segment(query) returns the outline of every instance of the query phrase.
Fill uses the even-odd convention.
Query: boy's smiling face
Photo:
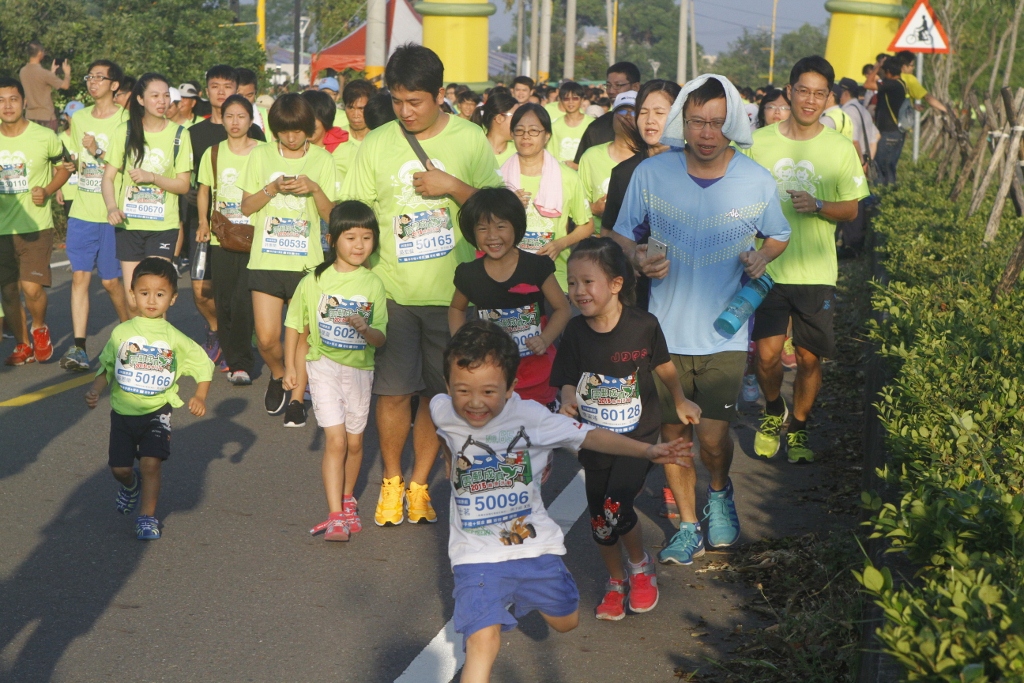
[[[452,362],[448,384],[449,393],[456,413],[474,427],[483,427],[502,412],[506,402],[511,398],[515,387],[515,380],[509,385],[502,367],[489,357],[482,363],[467,367],[461,367],[458,362]]]

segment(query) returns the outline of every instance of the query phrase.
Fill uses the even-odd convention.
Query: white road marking
[[[449,683],[465,663],[465,654],[462,649],[462,636],[456,633],[453,620],[449,620],[442,629],[410,664],[404,672],[396,679],[395,683]],[[561,528],[566,536],[574,524],[585,511],[587,506],[583,471],[582,468],[548,508],[549,515]]]
[[[70,261],[68,260],[52,263],[50,265],[51,268],[59,268],[65,266],[70,265]]]

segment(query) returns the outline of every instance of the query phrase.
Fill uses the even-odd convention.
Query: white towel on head
[[[668,121],[660,143],[674,147],[685,147],[683,114],[686,101],[691,93],[702,85],[710,78],[716,79],[722,83],[726,95],[727,107],[726,121],[722,130],[724,136],[742,148],[750,148],[753,142],[749,122],[742,99],[737,89],[726,77],[715,74],[704,74],[686,83],[677,97],[671,108]]]

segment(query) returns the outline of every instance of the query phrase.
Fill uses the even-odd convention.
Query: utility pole
[[[525,0],[517,0],[517,42],[516,65],[516,75],[524,75],[524,46],[525,42],[524,31],[524,8]]]
[[[300,81],[301,53],[301,0],[294,0],[293,19],[293,84],[299,85]]]
[[[266,0],[257,0],[257,22],[258,26],[257,31],[257,41],[261,48],[266,49]]]
[[[574,70],[576,39],[576,17],[577,11],[576,4],[576,0],[566,0],[566,16],[565,39],[564,61],[563,78],[566,80],[574,80]]]
[[[540,6],[543,0],[531,0],[531,22],[530,55],[529,76],[535,80],[538,80],[539,51],[540,35],[540,19],[541,11]]]
[[[365,75],[369,81],[383,74],[386,60],[386,0],[367,0],[366,50],[365,57]]]
[[[619,4],[618,0],[613,0],[612,25],[612,34],[611,38],[613,61],[617,59],[618,13]]]
[[[779,0],[774,0],[773,5],[771,31],[771,42],[769,48],[769,72],[768,76],[769,84],[774,85],[774,63],[775,55],[776,33],[776,23],[777,9]]]
[[[679,33],[677,63],[676,80],[681,85],[685,84],[686,80],[688,52],[688,34],[689,0],[681,0],[680,5],[680,10]]]
[[[550,55],[551,33],[552,5],[552,0],[541,0],[540,31],[540,43],[538,53],[537,80],[541,83],[547,83],[550,77]]]
[[[691,78],[696,78],[699,74],[699,66],[697,60],[697,43],[695,17],[695,0],[690,0],[690,29],[691,33],[690,48],[691,74]]]

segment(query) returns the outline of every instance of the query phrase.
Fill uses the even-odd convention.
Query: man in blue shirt
[[[729,427],[736,416],[736,403],[744,372],[749,341],[747,325],[731,337],[722,337],[712,325],[748,278],[758,278],[787,245],[791,229],[782,212],[775,181],[769,172],[729,146],[732,141],[745,148],[750,145],[749,127],[738,92],[726,78],[708,74],[688,83],[674,103],[662,142],[679,147],[641,162],[633,176],[614,227],[617,239],[640,270],[652,279],[649,309],[661,323],[686,395],[701,407],[701,419],[696,428],[702,461],[712,477],[707,496],[708,541],[712,547],[727,547],[738,541],[740,530],[729,474],[733,450]],[[666,477],[679,507],[680,529],[658,556],[662,563],[687,564],[704,553],[703,531],[696,515],[696,470],[666,465]],[[663,409],[662,439],[692,438],[692,426],[679,424],[674,409]],[[648,226],[652,242],[667,244],[667,256],[647,254],[651,244],[636,246],[634,230]],[[659,385],[663,403],[669,394]],[[764,239],[760,249],[754,249],[758,238]]]

